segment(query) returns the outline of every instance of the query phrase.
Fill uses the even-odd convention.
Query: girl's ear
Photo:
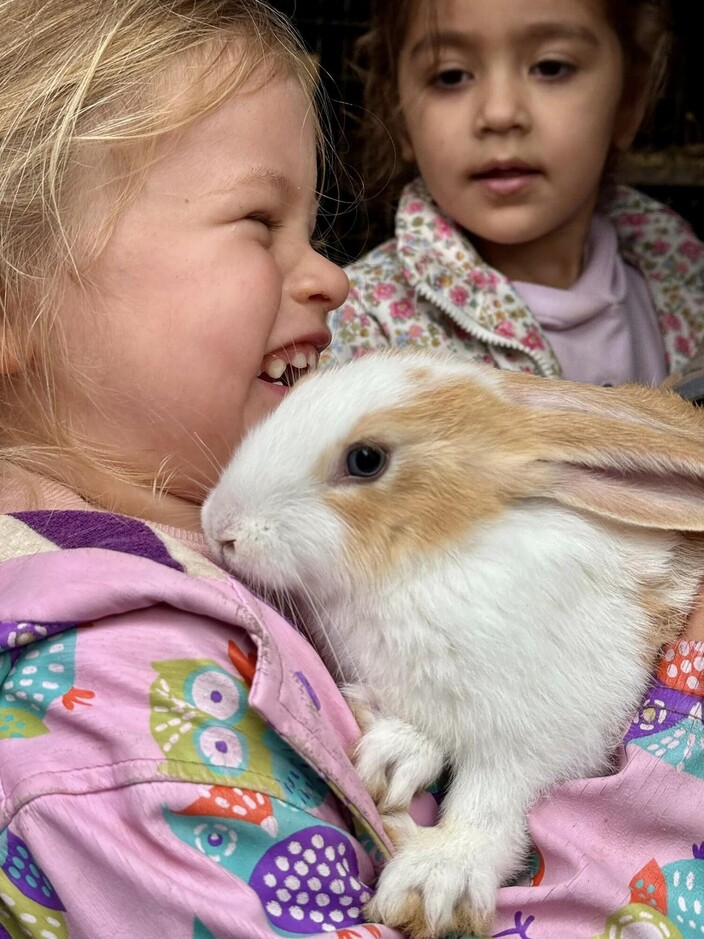
[[[405,119],[399,106],[398,112],[396,118],[396,136],[401,156],[406,163],[411,164],[415,164],[415,154],[407,129]]]
[[[546,478],[532,494],[615,521],[652,529],[704,532],[704,413],[672,393],[636,386],[609,388],[503,373],[507,396],[527,407],[525,427],[535,442],[534,461]]]

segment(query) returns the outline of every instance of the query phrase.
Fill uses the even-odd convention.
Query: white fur
[[[326,484],[310,481],[323,453],[346,435],[366,410],[389,408],[419,390],[403,360],[375,358],[304,383],[242,446],[203,509],[205,531],[232,570],[259,586],[291,593],[307,611],[310,632],[323,657],[337,673],[366,724],[357,755],[357,769],[385,812],[404,810],[414,793],[434,779],[444,763],[453,770],[439,826],[423,830],[399,818],[400,849],[384,870],[369,913],[392,925],[405,925],[411,899],[421,896],[427,936],[485,927],[493,912],[496,889],[521,859],[526,840],[525,813],[537,796],[559,780],[599,773],[626,728],[649,677],[644,651],[653,625],[639,602],[641,587],[668,579],[676,538],[668,532],[634,531],[538,499],[514,505],[493,521],[481,523],[449,550],[430,551],[374,583],[359,583],[344,565],[345,526],[322,501]],[[697,573],[684,574],[670,601],[686,611],[697,586]],[[454,365],[429,360],[428,368],[447,375]],[[492,373],[477,366],[479,381],[493,383]],[[332,480],[337,468],[331,464],[326,471]]]

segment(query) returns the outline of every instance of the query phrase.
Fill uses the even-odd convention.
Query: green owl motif
[[[249,683],[238,670],[229,671],[210,659],[181,659],[152,662],[158,676],[150,688],[151,731],[166,759],[160,769],[169,776],[194,782],[224,786],[230,785],[261,790],[303,809],[310,809],[321,804],[329,794],[329,787],[248,705]]]
[[[182,659],[151,663],[158,676],[150,688],[151,730],[166,759],[161,770],[169,776],[194,782],[264,788],[276,795],[282,795],[284,790],[275,782],[271,753],[264,740],[268,726],[248,706],[248,688],[244,681],[210,659]]]
[[[87,705],[95,692],[74,687],[77,630],[72,628],[60,634],[29,645],[10,662],[11,654],[6,652],[0,663],[0,739],[36,737],[50,731],[44,719],[49,708],[58,700],[65,709],[72,711],[77,704]]]

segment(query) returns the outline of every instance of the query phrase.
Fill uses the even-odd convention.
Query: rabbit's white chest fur
[[[549,504],[515,507],[473,533],[467,546],[458,545],[453,559],[446,553],[427,557],[417,571],[404,570],[397,580],[382,583],[366,596],[356,593],[338,602],[332,594],[320,602],[330,625],[318,643],[324,654],[331,645],[346,682],[363,685],[380,715],[399,717],[441,744],[446,761],[480,760],[479,754],[514,743],[522,750],[521,765],[531,759],[543,786],[566,775],[596,772],[624,729],[647,680],[656,629],[645,599],[654,594],[672,608],[687,611],[698,582],[695,571],[675,582],[672,561],[677,537],[665,532],[627,532]]]

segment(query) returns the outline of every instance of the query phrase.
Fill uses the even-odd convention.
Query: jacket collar
[[[545,335],[509,280],[483,261],[463,231],[434,202],[420,177],[403,190],[396,217],[396,240],[405,275],[410,284],[438,306],[471,335],[500,345],[509,336],[520,350],[533,358],[542,374],[560,376],[561,369]],[[669,371],[680,370],[704,338],[704,249],[687,223],[666,207],[629,187],[619,186],[610,194],[602,209],[614,224],[621,253],[646,279],[663,334]]]

